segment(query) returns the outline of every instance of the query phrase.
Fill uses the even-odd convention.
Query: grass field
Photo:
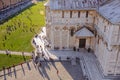
[[[12,66],[14,65],[12,64],[17,65],[20,63],[24,62],[24,60],[23,56],[17,55],[11,55],[11,57],[6,55],[7,54],[0,54],[0,70],[4,67],[2,66],[7,67]],[[26,56],[25,55],[26,60],[30,59],[32,57]]]
[[[34,49],[32,45],[31,46],[31,41],[35,34],[38,34],[36,33],[40,32],[40,28],[45,25],[44,12],[44,3],[46,2],[38,2],[38,3],[33,5],[29,7],[25,10],[20,13],[7,21],[4,23],[0,25],[0,50],[8,50],[6,49],[13,51],[29,52],[33,51]]]

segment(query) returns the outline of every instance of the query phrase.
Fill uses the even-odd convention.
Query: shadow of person
[[[28,67],[29,70],[31,70],[31,68],[28,61],[26,63]]]
[[[46,62],[45,60],[44,64],[45,62],[44,66],[50,70],[49,61]]]
[[[50,79],[45,68],[46,67],[42,67],[42,71],[45,77],[49,80],[50,80]]]
[[[4,80],[7,80],[6,77],[5,67],[3,65],[3,68]]]
[[[57,70],[58,70],[56,66],[54,61],[51,62],[53,67]]]
[[[15,78],[17,78],[17,75],[15,66],[13,64],[13,70]]]
[[[25,75],[25,71],[23,65],[24,64],[20,64],[24,75]]]
[[[9,74],[12,78],[12,71],[10,66],[9,70]]]
[[[40,74],[44,79],[44,74],[42,72],[41,66],[40,68],[39,66],[37,67]]]
[[[35,69],[37,69],[36,65],[38,65],[32,60],[33,65]]]

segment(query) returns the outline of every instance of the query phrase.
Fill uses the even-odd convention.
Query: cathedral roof
[[[98,1],[99,1],[99,3],[101,3],[105,1],[107,0],[105,0],[50,0],[50,8],[53,10],[74,10],[87,9],[87,10],[90,9],[94,9],[98,6]]]
[[[45,6],[49,6],[51,10],[96,10],[109,21],[114,24],[116,24],[120,25],[120,0],[48,0],[50,1],[46,4],[45,5]]]
[[[120,26],[120,0],[109,0],[111,1],[107,1],[109,2],[104,5],[100,7],[99,12],[99,13],[107,19],[112,23],[115,24],[119,24]]]

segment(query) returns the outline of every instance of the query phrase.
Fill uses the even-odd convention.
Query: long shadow
[[[43,74],[40,66],[37,67],[40,74],[44,79],[44,75]]]
[[[50,79],[46,71],[45,67],[42,67],[42,70],[45,77],[49,80],[50,80]]]
[[[28,61],[26,63],[28,67],[29,70],[31,70],[31,68]]]
[[[35,69],[37,69],[37,67],[34,61],[32,59],[32,62],[34,66]]]
[[[61,63],[69,74],[73,79],[74,80],[84,80],[83,75],[83,73],[80,65],[79,64],[73,65],[71,65],[70,61],[68,61],[64,62],[66,61],[62,62]]]
[[[58,70],[56,66],[54,61],[51,62],[51,63],[53,67],[57,70]]]
[[[17,75],[15,66],[14,65],[13,70],[15,78],[17,78]]]
[[[12,76],[11,67],[9,67],[7,68],[8,72],[8,76]]]
[[[25,71],[23,65],[21,63],[21,67],[24,75],[25,75]]]
[[[47,61],[44,61],[44,67],[45,67],[50,70],[50,68],[49,63],[50,65],[49,61],[45,60]],[[42,63],[42,62],[41,61],[41,63]]]
[[[6,78],[6,74],[5,69],[3,69],[4,79],[4,80],[8,80]]]
[[[12,76],[12,71],[10,66],[9,71],[9,76],[13,77]]]
[[[51,80],[50,79],[49,75],[48,77],[49,73],[48,75],[46,70],[48,69],[48,64],[45,62],[41,62],[41,64],[42,65],[38,66],[38,70],[40,74],[40,76],[41,74],[43,78],[47,78],[47,80]]]

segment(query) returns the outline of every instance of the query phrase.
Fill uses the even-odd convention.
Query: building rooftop
[[[45,4],[45,6],[49,6],[51,10],[96,10],[109,21],[113,24],[115,24],[120,25],[120,0],[49,0],[49,2]],[[100,6],[97,5],[99,4]]]
[[[50,8],[53,10],[74,10],[87,9],[93,9],[97,7],[98,3],[103,3],[104,2],[107,0],[99,0],[100,1],[98,2],[98,0],[54,0],[50,0]]]
[[[112,0],[108,1],[105,5],[101,6],[99,10],[100,14],[110,21],[111,23],[115,24],[119,24],[120,26],[120,0]]]

